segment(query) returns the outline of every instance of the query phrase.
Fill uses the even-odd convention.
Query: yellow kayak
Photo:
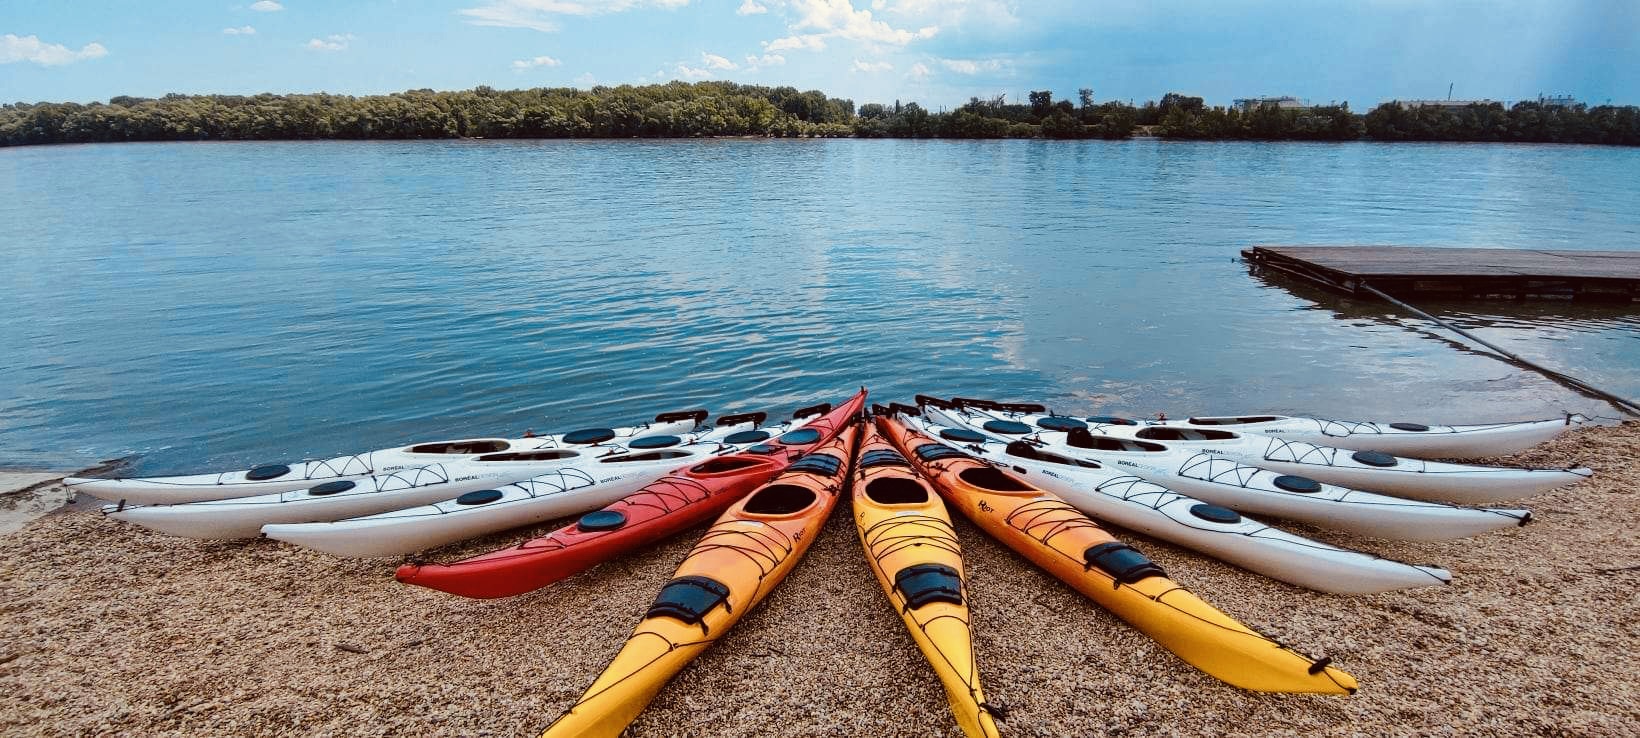
[[[883,589],[944,686],[955,718],[966,736],[975,737],[998,737],[998,730],[981,687],[974,653],[960,547],[944,504],[893,445],[868,424],[855,463],[852,498],[855,521],[869,563]]]
[[[617,656],[573,707],[546,730],[542,738],[616,737],[638,716],[669,679],[726,632],[781,582],[809,547],[836,504],[847,477],[857,425],[851,425],[830,442],[798,460],[777,477],[728,509],[710,528],[680,566]]]
[[[894,441],[946,500],[990,534],[1145,633],[1195,667],[1234,686],[1256,691],[1337,694],[1354,693],[1358,684],[1352,676],[1329,665],[1330,658],[1315,660],[1255,631],[1208,604],[1168,578],[1163,570],[1136,550],[1116,540],[1084,514],[1052,495],[916,430],[892,417],[877,418],[883,433]]]

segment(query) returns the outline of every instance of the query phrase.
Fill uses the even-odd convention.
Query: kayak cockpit
[[[776,517],[784,517],[803,512],[818,502],[818,497],[812,490],[798,485],[788,484],[771,484],[758,491],[745,501],[741,510],[748,515]]]
[[[886,476],[874,479],[867,483],[864,489],[865,496],[874,503],[885,506],[908,505],[922,505],[927,503],[929,499],[927,488],[913,479],[901,476]]]
[[[1153,453],[1167,451],[1167,447],[1157,443],[1104,436],[1096,436],[1085,430],[1077,430],[1067,434],[1066,444],[1076,448],[1104,451],[1140,452]]]
[[[465,455],[486,454],[506,451],[512,446],[507,440],[499,439],[467,439],[463,440],[448,441],[420,444],[409,447],[405,452],[414,454]]]

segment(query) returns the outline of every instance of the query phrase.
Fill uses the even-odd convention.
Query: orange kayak
[[[1340,694],[1354,693],[1358,685],[1352,676],[1328,665],[1330,658],[1312,659],[1257,632],[1220,611],[1169,579],[1161,568],[1139,552],[1117,540],[1082,513],[1056,497],[888,417],[878,417],[879,426],[945,499],[982,529],[1143,632],[1195,667],[1234,686],[1256,691]]]
[[[785,578],[808,548],[831,513],[846,481],[858,424],[852,424],[837,437],[791,465],[775,479],[734,504],[709,529],[668,582],[621,651],[573,707],[544,732],[544,738],[618,736],[676,673],[723,635]]]

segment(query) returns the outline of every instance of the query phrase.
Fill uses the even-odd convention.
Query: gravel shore
[[[0,537],[0,729],[5,735],[535,735],[571,704],[613,655],[697,536],[691,533],[530,595],[499,601],[468,600],[393,582],[393,561],[346,561],[268,541],[211,542],[172,538],[109,520],[81,506]],[[1526,527],[1445,543],[1404,543],[1292,530],[1401,560],[1447,566],[1456,576],[1453,586],[1354,598],[1311,593],[1118,530],[1210,603],[1305,652],[1329,654],[1362,685],[1351,698],[1269,695],[1240,691],[1205,676],[961,520],[982,676],[991,700],[1006,706],[1005,736],[1204,734],[1522,735],[1635,735],[1640,721],[1640,595],[1640,424],[1576,430],[1538,450],[1493,462],[1554,467],[1580,462],[1597,470],[1594,480],[1527,501],[1538,521]],[[848,511],[836,512],[804,561],[768,601],[669,685],[629,730],[631,736],[912,736],[957,734],[942,691],[865,565]],[[477,552],[539,534],[547,525],[433,553],[436,560]]]

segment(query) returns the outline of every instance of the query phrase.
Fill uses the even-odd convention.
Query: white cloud
[[[511,66],[516,70],[525,70],[534,67],[557,67],[561,65],[561,61],[553,57],[543,55],[526,59],[516,60],[512,62]]]
[[[323,39],[314,38],[305,44],[306,48],[317,51],[339,51],[347,49],[350,42],[356,38],[353,34],[332,34]]]
[[[100,58],[108,54],[107,48],[95,42],[87,44],[77,51],[60,44],[50,44],[43,42],[35,35],[19,36],[11,34],[0,35],[0,64],[28,61],[45,66],[59,66],[83,60]]]
[[[597,81],[594,75],[589,72],[588,73],[584,73],[575,78],[574,82],[578,85],[589,87],[595,85]]]
[[[793,35],[763,43],[765,50],[771,52],[800,49],[823,50],[827,38],[837,38],[866,43],[895,46],[904,46],[914,41],[931,38],[939,33],[939,25],[926,25],[916,29],[896,28],[874,16],[872,10],[854,7],[852,0],[790,0],[788,7],[796,14],[796,20],[788,25]]]
[[[249,25],[244,26],[224,28],[221,33],[228,35],[254,35],[256,32],[255,28]]]
[[[738,65],[726,58],[721,56],[703,52],[702,57],[705,68],[716,70],[733,70],[738,68]]]
[[[911,67],[908,75],[911,79],[919,81],[926,80],[931,74],[930,70],[924,63],[918,62]]]
[[[754,0],[746,0],[737,8],[736,15],[754,15],[767,13],[768,9],[766,6],[759,3]]]
[[[685,79],[704,79],[712,76],[712,72],[708,69],[691,67],[683,63],[676,64],[676,71],[679,76]]]
[[[283,10],[284,6],[275,0],[259,0],[248,7],[254,11],[265,12],[274,12]]]
[[[999,59],[974,60],[968,59],[942,59],[937,60],[943,67],[952,72],[965,75],[974,75],[984,72],[990,72],[1001,71],[1011,65],[1007,60]]]
[[[557,31],[559,27],[556,18],[560,16],[591,16],[615,13],[646,7],[673,9],[687,5],[690,0],[486,0],[481,6],[457,10],[458,14],[465,16],[470,25],[525,28],[545,32]]]
[[[776,52],[792,50],[801,50],[805,49],[815,51],[823,50],[825,46],[824,36],[820,34],[807,34],[790,36],[761,43],[766,52]]]
[[[745,58],[747,66],[754,70],[759,67],[774,66],[780,66],[786,64],[786,59],[783,55],[777,54],[765,54],[760,56],[754,55],[747,55]]]
[[[854,59],[851,67],[851,71],[858,72],[873,73],[889,71],[893,70],[893,66],[890,62],[882,61],[866,62],[859,59]]]

